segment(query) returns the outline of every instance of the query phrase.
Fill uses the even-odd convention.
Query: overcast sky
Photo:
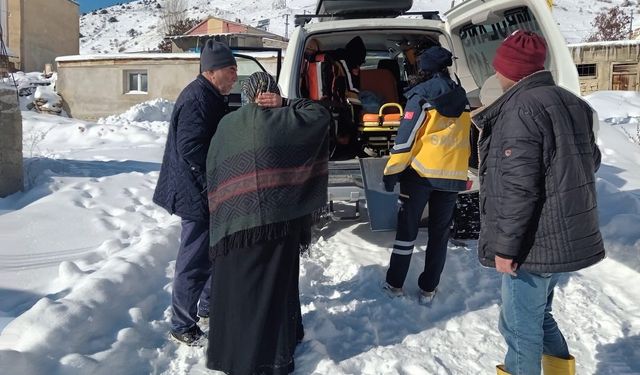
[[[96,9],[102,8],[116,4],[121,3],[125,3],[133,1],[131,0],[76,0],[80,6],[80,12],[84,13],[92,11]]]

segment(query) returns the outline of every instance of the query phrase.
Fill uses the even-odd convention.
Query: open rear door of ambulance
[[[281,57],[282,53],[279,48],[265,47],[231,47],[235,58],[236,58],[238,79],[234,84],[228,97],[230,110],[237,110],[242,104],[241,88],[244,81],[252,74],[256,72],[269,72],[277,81],[280,74],[281,66]],[[266,66],[259,62],[258,58],[268,65]]]
[[[496,73],[491,64],[497,48],[503,40],[517,29],[521,29],[535,32],[544,37],[547,42],[548,50],[545,66],[553,75],[558,84],[579,95],[580,89],[577,72],[564,38],[558,28],[546,1],[534,0],[467,0],[445,13],[447,31],[451,36],[454,55],[458,58],[456,62],[457,72],[468,95],[472,106],[476,107],[490,103],[480,103],[480,88]]]

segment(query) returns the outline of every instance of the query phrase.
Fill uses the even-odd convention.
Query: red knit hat
[[[507,78],[517,82],[523,78],[533,73],[544,69],[544,64],[546,57],[546,44],[544,39],[535,33],[521,30],[517,30],[506,38],[498,48],[493,63],[495,70]]]

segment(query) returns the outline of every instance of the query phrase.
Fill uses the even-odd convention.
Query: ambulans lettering
[[[503,40],[515,30],[521,29],[540,33],[540,29],[537,23],[532,17],[527,8],[522,8],[506,12],[503,20],[497,23],[484,25],[470,25],[463,27],[460,31],[460,37],[465,47],[471,47],[475,45],[493,41],[501,42]]]
[[[495,73],[492,67],[492,61],[498,46],[506,37],[516,30],[521,29],[538,33],[544,35],[534,16],[527,7],[523,7],[505,11],[499,22],[483,24],[468,24],[457,31],[464,48],[464,54],[473,77],[478,84],[482,85],[487,78]]]

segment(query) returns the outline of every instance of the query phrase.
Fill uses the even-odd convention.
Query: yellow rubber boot
[[[543,355],[542,360],[542,366],[544,375],[575,375],[575,358],[571,355],[569,359],[564,359],[548,355]]]
[[[497,375],[509,375],[509,373],[505,371],[504,366],[505,365],[497,365],[496,367]]]

